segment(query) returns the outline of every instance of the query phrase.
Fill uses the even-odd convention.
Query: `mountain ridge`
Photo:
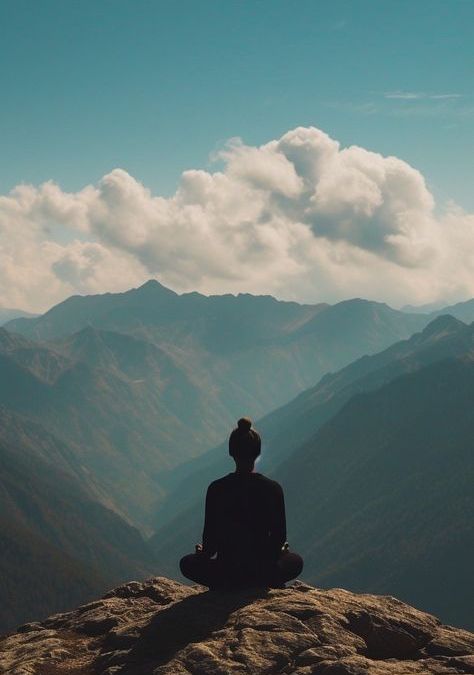
[[[192,506],[198,484],[202,493],[217,452],[228,455],[224,447],[187,463],[225,436],[237,415],[252,410],[253,417],[277,407],[260,422],[265,444],[270,440],[271,455],[265,445],[261,465],[264,472],[298,451],[305,442],[313,443],[320,427],[340,412],[349,400],[362,393],[381,389],[398,375],[409,374],[443,357],[469,357],[473,350],[473,329],[453,318],[440,316],[426,327],[427,316],[405,315],[381,303],[357,299],[330,306],[303,306],[248,294],[208,297],[193,293],[180,296],[153,281],[140,288],[121,294],[69,299],[73,315],[78,304],[82,309],[62,335],[43,343],[1,328],[0,335],[0,418],[6,423],[0,437],[10,444],[16,435],[36,460],[48,464],[48,453],[92,501],[114,511],[126,524],[139,526],[142,533],[150,534],[156,522],[155,510],[163,521],[154,542],[158,551],[166,549],[159,563],[177,565],[176,536],[187,549],[197,536],[179,522],[180,510],[191,508],[190,524],[201,518],[202,504]],[[37,321],[53,336],[55,308]],[[16,489],[16,500],[8,502],[7,512],[16,513],[25,495]],[[277,406],[302,390],[308,382],[313,386],[283,408]],[[32,523],[30,533],[41,535],[41,523]],[[181,485],[179,505],[171,492]],[[66,539],[62,539],[63,555],[69,551]],[[399,337],[408,338],[388,347]],[[373,354],[386,345],[386,351]]]
[[[61,340],[87,327],[132,335],[163,349],[196,378],[208,382],[207,389],[217,393],[232,418],[238,417],[242,410],[252,410],[253,417],[258,417],[283,404],[316,381],[326,372],[338,369],[364,354],[376,352],[424,327],[428,320],[426,315],[405,314],[386,305],[358,299],[332,305],[305,305],[277,300],[270,296],[237,295],[209,296],[193,293],[178,295],[153,280],[141,287],[124,293],[70,298],[33,321],[11,322],[7,329],[37,340]]]
[[[34,318],[39,315],[34,313],[12,308],[0,307],[0,327],[6,323],[16,319],[23,318]]]
[[[369,356],[363,356],[335,373],[326,373],[316,385],[302,392],[287,404],[275,410],[255,422],[264,439],[263,451],[258,466],[270,470],[290,452],[289,447],[295,448],[313,436],[322,424],[330,419],[356,393],[375,389],[397,376],[446,357],[463,355],[474,350],[474,324],[468,327],[457,319],[435,318],[426,328],[405,340],[398,342],[379,353]],[[174,471],[176,485],[188,475],[206,466],[203,482],[210,480],[213,474],[225,470],[227,463],[227,448],[222,444]],[[188,501],[192,493],[189,488],[183,485],[182,490]],[[448,324],[456,329],[451,332],[445,332]],[[167,507],[167,512],[177,507]],[[291,439],[290,447],[286,439]]]
[[[474,469],[467,442],[473,433],[470,408],[474,393],[474,326],[459,325],[452,336],[445,332],[446,322],[437,320],[438,334],[428,331],[397,344],[380,354],[364,358],[323,381],[288,405],[287,418],[280,421],[281,411],[271,414],[257,426],[264,440],[263,459],[256,467],[282,483],[286,495],[290,542],[306,560],[304,578],[315,583],[343,585],[359,590],[393,593],[461,623],[471,621],[471,607],[455,581],[462,578],[467,584],[469,564],[474,562],[472,527],[468,514],[474,519],[474,505],[469,486]],[[220,474],[233,470],[224,445],[205,457],[194,461],[191,473],[176,487],[176,495],[182,494],[179,507],[172,493],[164,513],[167,521],[150,540],[166,574],[176,574],[176,562],[201,535],[206,485]],[[411,568],[414,579],[417,565],[426,573],[426,590],[416,597],[408,572]],[[382,513],[391,524],[397,512],[399,523],[394,531],[394,541],[387,543]],[[381,549],[375,557],[373,542],[381,540],[392,554],[388,559]],[[279,462],[265,464],[265,456],[273,452],[280,453]],[[444,563],[428,573],[429,555]],[[405,446],[412,447],[413,460],[401,460]],[[452,539],[449,531],[464,533],[464,544]],[[365,389],[357,384],[362,370],[369,379]],[[417,416],[413,420],[406,409],[407,401],[412,401]],[[421,345],[425,347],[404,360],[398,357]],[[425,438],[438,458],[432,466]],[[413,533],[416,526],[427,529],[431,537]],[[415,544],[424,540],[425,555],[421,556]],[[425,477],[419,466],[420,457],[426,458]],[[430,596],[437,597],[441,605],[430,607]],[[372,464],[365,459],[367,452],[363,438],[372,454]],[[310,542],[307,535],[309,531],[318,533],[316,541]],[[402,508],[410,503],[413,509],[409,518]],[[449,462],[450,451],[456,452],[460,460]],[[371,374],[370,362],[383,367]],[[439,462],[446,463],[442,471],[434,471]],[[370,515],[370,522],[364,522],[364,508]],[[327,542],[323,552],[318,548],[320,540]],[[386,495],[380,495],[379,484],[385,486]],[[439,512],[437,500],[446,507]],[[299,432],[298,425],[308,425]],[[436,532],[436,518],[441,528]],[[392,493],[401,498],[392,500]],[[453,573],[457,563],[460,571]],[[355,520],[351,527],[351,512]]]
[[[70,451],[46,432],[41,433],[22,419],[0,409],[0,540],[2,552],[0,563],[2,582],[0,594],[0,630],[5,630],[22,621],[64,609],[104,591],[110,585],[126,579],[131,575],[147,576],[154,569],[155,561],[152,553],[140,535],[114,512],[99,502],[93,492],[84,489],[80,476],[82,467],[71,465]],[[37,446],[40,439],[45,444],[41,454]]]
[[[469,582],[474,555],[474,498],[472,494],[474,467],[469,440],[474,432],[471,406],[474,399],[474,362],[470,359],[446,359],[394,379],[377,391],[358,393],[309,441],[278,467],[274,477],[282,482],[293,503],[289,516],[289,527],[295,547],[301,550],[306,562],[306,579],[328,585],[346,585],[357,590],[393,594],[466,626],[473,627],[471,607],[463,589]],[[319,534],[311,543],[307,538],[308,528]],[[309,495],[318,495],[308,512]]]

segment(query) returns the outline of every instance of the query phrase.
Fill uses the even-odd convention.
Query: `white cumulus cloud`
[[[298,128],[257,148],[233,138],[219,154],[222,171],[189,170],[183,173],[174,196],[167,198],[157,196],[125,171],[117,168],[93,185],[74,193],[66,193],[55,183],[18,187],[0,199],[0,304],[41,311],[72,293],[91,293],[120,290],[139,284],[152,276],[179,291],[272,293],[278,297],[314,302],[360,296],[401,304],[444,300],[448,302],[474,295],[474,217],[451,203],[440,213],[421,173],[397,157],[386,157],[357,146],[345,148],[318,128]]]

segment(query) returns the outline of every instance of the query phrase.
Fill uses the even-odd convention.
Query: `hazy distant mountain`
[[[0,588],[0,632],[18,623],[70,607],[73,603],[86,601],[97,592],[103,592],[114,583],[134,577],[143,577],[155,570],[155,562],[152,554],[138,532],[127,524],[115,513],[93,499],[81,481],[79,467],[74,467],[74,459],[66,446],[39,426],[0,408],[0,566],[2,581]]]
[[[414,371],[425,365],[447,358],[474,355],[474,325],[468,326],[451,316],[440,316],[431,322],[422,332],[414,334],[411,338],[396,343],[382,352],[371,356],[364,356],[334,374],[328,374],[315,386],[304,391],[292,401],[259,420],[257,426],[262,435],[264,444],[259,466],[263,472],[270,472],[303,443],[315,435],[319,428],[341,409],[354,394],[373,390],[403,374]],[[224,443],[196,459],[177,468],[171,475],[171,480],[175,487],[160,506],[157,517],[157,523],[176,518],[177,514],[198,499],[207,485],[214,477],[231,469],[233,463],[228,459],[227,449]],[[195,519],[193,526],[198,525]]]
[[[441,503],[447,514],[453,513],[463,506],[472,514],[468,488],[473,472],[468,455],[453,469],[459,476],[459,496],[454,488],[457,479],[449,471],[439,473],[435,479],[428,461],[434,435],[426,429],[430,416],[437,418],[433,428],[446,424],[446,430],[438,430],[439,442],[433,448],[448,462],[453,443],[459,449],[470,443],[466,428],[469,418],[470,377],[474,377],[471,361],[474,357],[474,325],[467,326],[452,317],[444,316],[436,319],[420,333],[374,356],[362,358],[334,375],[327,376],[316,386],[302,394],[289,404],[257,423],[264,440],[261,470],[276,476],[286,488],[291,542],[306,554],[305,576],[320,585],[337,584],[381,592],[395,592],[429,609],[433,583],[444,584],[443,572],[452,573],[461,551],[450,553],[451,539],[445,534],[449,527],[456,533],[456,521],[439,520],[440,536],[436,537],[433,527],[423,541],[423,551],[439,561],[445,556],[444,571],[433,576],[424,592],[419,575],[419,590],[409,583],[408,558],[394,553],[406,535],[425,526]],[[170,520],[153,538],[153,544],[166,573],[175,574],[177,561],[201,536],[205,490],[210,480],[233,469],[225,447],[220,447],[181,469],[182,482],[169,497],[159,513],[160,518]],[[412,525],[406,519],[393,531],[392,556],[401,571],[398,578],[388,556],[373,574],[370,568],[372,541],[387,540],[376,530],[365,540],[363,514],[372,504],[374,511],[370,517],[382,530],[384,521],[375,521],[379,505],[389,525],[409,501],[409,495],[397,490],[401,480],[399,464],[395,474],[391,474],[398,453],[404,453],[405,492],[419,483],[421,512],[411,508]],[[468,620],[466,604],[452,586],[444,593],[438,593],[439,605],[433,609],[464,623]],[[363,480],[366,475],[366,481],[360,495],[360,531],[350,539],[352,503],[344,499],[344,490],[354,496],[353,480]],[[452,428],[453,423],[439,409],[446,394],[446,412],[450,411],[450,391],[453,387],[464,420],[455,433]],[[347,520],[347,537],[354,549],[338,534],[344,516]],[[318,542],[329,537],[328,554],[323,555]],[[377,484],[383,481],[387,496],[386,504],[377,490]],[[426,476],[418,475],[423,456],[427,462]],[[439,381],[441,391],[438,399],[433,399],[429,383],[435,393]],[[411,413],[407,406],[411,396],[418,402]],[[352,442],[353,426],[361,440]],[[388,409],[378,407],[379,395]],[[181,514],[172,519],[173,506]],[[427,565],[429,560],[419,558],[420,566]],[[358,556],[362,559],[359,567],[353,560]],[[461,361],[445,361],[449,358],[462,357]],[[321,439],[325,439],[324,451],[320,451]],[[367,460],[367,452],[374,461],[372,466]],[[319,508],[324,509],[322,517],[316,516]],[[399,392],[398,399],[386,392]],[[413,565],[419,564],[413,550]],[[347,410],[357,411],[348,419]],[[382,565],[387,565],[385,578]],[[387,415],[393,417],[389,426]]]
[[[37,316],[37,315],[21,310],[15,309],[11,309],[0,307],[0,326],[1,326],[13,320],[20,318],[33,318]]]
[[[163,330],[164,339],[169,342],[181,333],[188,333],[191,326],[200,332],[199,339],[215,343],[223,342],[223,348],[228,347],[222,336],[227,336],[242,343],[272,337],[276,331],[290,330],[293,324],[298,325],[328,306],[323,304],[314,306],[288,302],[280,302],[269,296],[234,295],[212,296],[208,297],[195,292],[179,295],[152,279],[140,287],[123,293],[110,293],[88,296],[73,296],[55,306],[43,315],[32,320],[22,319],[10,323],[8,329],[35,339],[50,339],[71,334],[88,325],[123,332],[130,332],[142,329]],[[241,329],[235,334],[231,325],[223,321],[224,317],[229,321]],[[206,324],[202,325],[202,318],[206,318]]]
[[[426,324],[426,317],[398,312],[382,304],[355,299],[332,306],[280,302],[269,296],[233,295],[207,297],[196,293],[178,295],[154,281],[125,293],[70,298],[36,319],[18,319],[7,326],[21,333],[0,332],[0,404],[35,420],[69,443],[116,510],[146,531],[152,523],[154,508],[171,487],[174,469],[224,439],[235,419],[245,413],[258,417],[283,404],[322,376],[362,355],[381,349]],[[31,342],[31,338],[51,340],[47,343]]]
[[[474,320],[474,298],[451,305],[445,305],[439,302],[419,306],[409,305],[404,306],[401,311],[406,312],[429,314],[430,318],[447,314],[451,315],[466,323],[472,323]]]
[[[206,382],[193,381],[167,354],[154,345],[139,340],[131,336],[104,332],[88,328],[55,344],[54,350],[0,330],[0,405],[39,423],[66,443],[77,461],[87,470],[81,479],[93,485],[104,501],[126,517],[146,528],[148,515],[159,496],[160,485],[166,470],[200,452],[217,440],[219,425],[230,424],[230,418]]]
[[[407,304],[401,307],[401,311],[405,312],[420,313],[432,314],[437,312],[442,311],[445,306],[443,302],[438,301],[421,305],[415,305]]]
[[[267,454],[271,454],[273,464],[291,453],[292,449],[315,434],[320,427],[342,408],[351,397],[359,393],[372,391],[387,383],[403,374],[415,371],[426,365],[448,358],[469,357],[474,356],[474,324],[468,325],[448,315],[443,315],[436,318],[421,331],[408,339],[396,343],[380,353],[362,357],[334,374],[326,374],[316,386],[305,391],[288,404],[268,415],[260,423],[262,430],[268,430],[268,434],[271,439],[271,446]],[[289,444],[288,437],[292,439]]]
[[[432,313],[432,316],[436,316],[444,314],[449,314],[457,318],[466,323],[472,323],[474,320],[474,298],[466,301],[462,302],[449,306],[444,307]]]
[[[125,293],[70,298],[35,320],[21,319],[8,324],[8,329],[35,339],[55,339],[69,335],[89,326],[98,329],[129,334],[160,347],[193,377],[215,393],[232,419],[246,412],[260,416],[283,404],[316,381],[326,372],[337,370],[362,355],[378,351],[422,328],[429,321],[426,316],[399,312],[383,304],[358,299],[342,302],[336,305],[302,305],[292,302],[280,302],[269,296],[229,295],[207,297],[196,293],[178,295],[154,280]]]

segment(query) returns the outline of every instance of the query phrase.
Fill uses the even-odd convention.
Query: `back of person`
[[[299,575],[303,567],[302,557],[288,550],[287,545],[282,549],[286,539],[285,507],[282,489],[279,484],[254,471],[255,462],[261,451],[261,438],[253,428],[250,418],[241,418],[229,438],[229,454],[235,461],[236,471],[213,482],[207,489],[204,527],[202,544],[196,545],[196,553],[184,556],[180,561],[180,569],[184,576],[211,589],[224,589],[257,586],[282,587],[289,580]]]
[[[216,550],[218,558],[226,562],[251,560],[276,560],[285,541],[286,533],[283,493],[279,484],[258,473],[232,473],[216,481],[209,486],[206,507],[206,520],[203,539],[204,546]]]

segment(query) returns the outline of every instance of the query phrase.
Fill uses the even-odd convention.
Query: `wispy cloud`
[[[378,115],[401,116],[405,117],[414,116],[467,118],[472,116],[474,109],[471,97],[464,94],[452,92],[440,93],[417,91],[404,91],[400,90],[381,93],[373,91],[368,92],[372,100],[346,101],[338,100],[326,101],[325,106],[332,108],[361,115]]]
[[[414,100],[439,100],[458,99],[463,97],[462,94],[456,93],[429,93],[423,92],[401,91],[396,91],[392,92],[386,92],[383,97],[387,99],[405,100],[409,101]]]
[[[394,92],[387,92],[383,95],[387,99],[414,100],[424,98],[425,94],[421,92],[410,92],[396,91]]]
[[[462,98],[464,97],[460,94],[434,94],[428,97],[434,100],[447,99],[457,99]]]
[[[398,117],[428,117],[460,120],[465,119],[472,118],[474,114],[474,105],[471,104],[454,106],[448,105],[448,101],[444,100],[440,100],[432,101],[420,101],[419,103],[408,106],[402,105],[394,106],[386,111],[386,114]]]

